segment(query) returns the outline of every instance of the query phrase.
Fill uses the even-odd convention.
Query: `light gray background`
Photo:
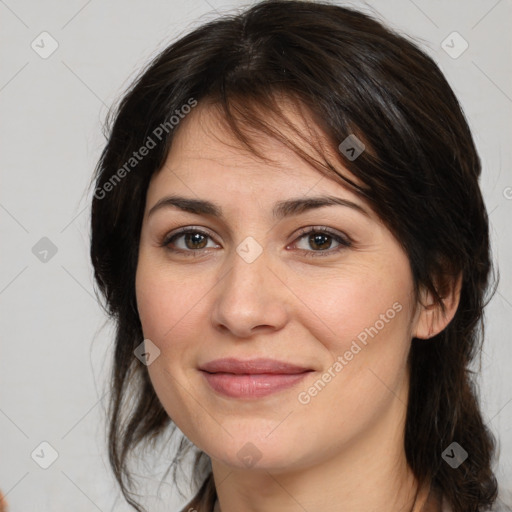
[[[200,23],[248,3],[218,0],[124,1],[37,1],[0,0],[0,60],[1,158],[2,183],[0,199],[2,254],[0,297],[2,328],[0,367],[0,487],[7,496],[11,511],[131,511],[120,499],[109,470],[103,435],[112,328],[104,325],[104,317],[94,297],[88,253],[90,191],[86,188],[104,142],[100,127],[108,109],[143,66],[160,48]],[[512,407],[510,321],[512,313],[510,217],[512,213],[511,130],[512,120],[512,4],[511,0],[386,0],[344,3],[374,13],[390,25],[413,36],[439,64],[460,99],[474,133],[483,164],[482,185],[491,220],[495,260],[500,263],[501,284],[487,311],[487,337],[482,363],[481,388],[484,414],[489,427],[499,436],[501,455],[497,469],[500,482],[512,493]],[[30,456],[43,440],[51,444],[60,456],[47,470],[41,469]],[[470,44],[467,50],[455,60],[446,53],[440,43],[455,30]],[[167,485],[164,500],[145,500],[151,510],[175,510],[186,501]],[[60,46],[45,60],[30,47],[42,31],[48,31]],[[42,237],[49,237],[58,252],[44,263],[31,250]]]

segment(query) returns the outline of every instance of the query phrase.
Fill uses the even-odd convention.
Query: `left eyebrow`
[[[368,217],[371,217],[368,211],[361,205],[348,200],[333,196],[315,196],[317,197],[295,198],[282,201],[276,203],[273,209],[273,216],[277,219],[281,219],[295,215],[301,214],[307,211],[327,206],[344,206],[355,210],[363,214]],[[162,198],[149,210],[148,217],[160,209],[165,208],[174,207],[190,213],[201,215],[208,215],[225,220],[221,207],[215,203],[205,200],[174,195]]]
[[[276,203],[273,212],[275,218],[280,219],[294,215],[300,214],[310,210],[328,206],[343,206],[354,209],[368,217],[371,217],[368,211],[361,205],[348,200],[333,196],[317,196],[315,197],[299,198],[287,200]]]

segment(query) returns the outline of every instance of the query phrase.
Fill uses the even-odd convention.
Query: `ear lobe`
[[[419,308],[419,313],[413,333],[413,337],[421,339],[429,339],[443,331],[451,321],[455,315],[459,304],[462,281],[462,272],[457,277],[453,277],[446,280],[443,284],[443,286],[438,288],[444,306],[444,313],[441,304],[436,303],[431,292],[427,290],[422,290],[421,299],[418,304]],[[443,293],[440,293],[441,288]]]

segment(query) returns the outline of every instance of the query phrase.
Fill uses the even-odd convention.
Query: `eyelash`
[[[321,226],[314,226],[301,229],[298,234],[296,240],[297,241],[303,238],[307,235],[315,233],[319,233],[328,235],[341,245],[333,249],[315,251],[299,249],[302,253],[308,257],[321,257],[330,256],[352,246],[352,242],[348,236],[342,236],[332,231],[328,228]],[[184,227],[173,233],[164,237],[159,246],[166,248],[170,252],[189,255],[190,253],[194,255],[199,252],[207,249],[190,250],[176,249],[171,248],[170,244],[179,238],[186,234],[199,234],[212,239],[210,234],[200,229],[191,227]]]

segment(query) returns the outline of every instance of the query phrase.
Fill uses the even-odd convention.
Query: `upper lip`
[[[277,360],[263,358],[259,358],[247,360],[241,360],[234,358],[223,358],[208,362],[200,366],[200,370],[212,373],[220,373],[218,372],[237,374],[298,374],[308,371],[312,369]]]

